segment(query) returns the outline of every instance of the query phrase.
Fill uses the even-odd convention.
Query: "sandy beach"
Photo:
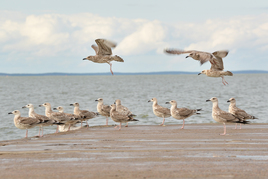
[[[123,127],[121,131],[114,129],[113,126],[106,127],[100,126],[92,127],[64,133],[46,135],[41,138],[33,138],[5,141],[0,141],[0,178],[101,178],[267,178],[268,174],[268,124],[257,124],[243,125],[241,130],[234,130],[234,125],[227,125],[227,136],[222,136],[218,135],[223,132],[223,124],[186,124],[185,129],[181,130],[181,125],[155,126],[154,125],[146,126],[131,125],[127,128]]]

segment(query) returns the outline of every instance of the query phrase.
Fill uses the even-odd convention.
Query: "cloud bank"
[[[168,47],[184,49],[193,49],[209,51],[211,52],[216,50],[229,49],[232,55],[242,61],[249,60],[257,53],[260,55],[259,60],[263,59],[267,55],[268,45],[268,14],[264,14],[256,16],[239,16],[227,19],[211,19],[204,22],[196,23],[178,21],[173,23],[167,23],[156,20],[152,21],[144,19],[130,19],[110,17],[102,17],[98,15],[89,13],[74,14],[70,15],[58,14],[28,15],[12,12],[2,11],[0,21],[0,55],[6,61],[28,60],[35,59],[65,58],[79,56],[86,56],[95,52],[90,47],[96,38],[105,38],[117,42],[118,46],[114,49],[114,53],[125,57],[142,56],[146,57],[163,55],[163,49]],[[184,57],[167,57],[171,62],[175,59],[179,59]],[[152,59],[148,58],[149,62],[145,63],[156,63],[157,58]],[[249,69],[253,66],[246,66],[240,65],[241,67]],[[171,68],[167,66],[161,71],[167,71]],[[190,71],[195,69],[183,68]],[[264,69],[261,64],[259,69]],[[179,63],[185,60],[178,60]]]

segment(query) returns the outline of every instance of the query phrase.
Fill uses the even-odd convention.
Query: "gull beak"
[[[169,104],[171,102],[167,102],[164,104]]]
[[[97,101],[99,100],[94,100]]]
[[[70,106],[75,106],[72,104],[70,104]]]
[[[39,107],[42,107],[44,105],[39,105]]]
[[[198,75],[201,75],[203,73],[198,73]]]
[[[209,102],[211,100],[206,100],[206,102]]]
[[[190,56],[187,56],[184,58],[188,58]]]
[[[14,114],[11,112],[7,113],[10,114]]]
[[[229,102],[230,102],[230,100],[226,101]]]
[[[26,106],[21,107],[24,108],[26,108]]]
[[[53,110],[57,110],[57,108],[53,108]]]
[[[87,60],[87,58],[83,58],[83,60]]]
[[[150,102],[151,102],[151,100],[147,101]]]

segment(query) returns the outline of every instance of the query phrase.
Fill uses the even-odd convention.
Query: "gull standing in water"
[[[179,120],[183,120],[183,127],[182,125],[181,129],[184,129],[185,119],[195,114],[201,114],[197,112],[202,110],[200,109],[196,109],[192,110],[194,109],[182,108],[177,108],[177,102],[175,100],[171,100],[171,101],[165,103],[167,104],[171,104],[170,112],[172,117]]]
[[[98,101],[97,108],[98,113],[101,114],[101,115],[106,117],[106,126],[108,126],[108,117],[110,117],[110,113],[111,107],[107,105],[105,105],[103,104],[103,100],[102,98],[98,98],[98,99],[94,101]]]
[[[228,112],[221,110],[218,105],[218,99],[216,97],[212,97],[211,99],[205,101],[207,102],[211,101],[213,103],[212,112],[212,117],[216,122],[223,123],[224,127],[224,133],[219,135],[225,135],[226,133],[226,127],[225,123],[241,123],[248,124],[249,122],[238,117]]]
[[[187,58],[190,57],[196,60],[200,61],[200,63],[201,65],[208,61],[211,63],[211,68],[208,70],[204,70],[200,73],[197,75],[203,74],[207,75],[209,77],[220,77],[222,78],[222,82],[224,85],[228,84],[226,80],[225,81],[224,76],[233,76],[233,73],[229,71],[223,71],[224,69],[223,60],[221,59],[225,57],[228,55],[229,51],[225,50],[220,51],[216,51],[212,53],[199,51],[193,50],[186,51],[180,50],[170,49],[166,49],[165,52],[170,54],[174,54],[181,55],[179,54],[189,53],[189,55],[185,57]]]
[[[163,126],[164,125],[165,119],[166,118],[170,117],[171,116],[170,109],[163,107],[159,105],[158,106],[157,99],[158,98],[153,98],[147,102],[153,102],[152,109],[153,107],[153,112],[156,116],[164,118],[163,119],[163,120],[162,124],[159,125]]]
[[[250,119],[259,119],[257,118],[256,117],[246,113],[245,111],[237,107],[236,106],[236,102],[235,98],[231,98],[226,102],[230,102],[229,109],[229,113],[233,114],[234,115],[243,120]],[[236,130],[237,128],[237,122],[235,128]],[[240,130],[241,128],[241,122],[240,124]]]
[[[121,57],[120,57],[116,55],[114,56],[112,56],[112,52],[111,48],[115,48],[116,46],[116,44],[112,42],[105,39],[96,39],[95,42],[96,42],[98,46],[94,45],[90,46],[95,50],[96,55],[92,56],[89,56],[85,58],[82,59],[84,60],[88,60],[97,63],[108,63],[110,66],[110,70],[113,76],[112,65],[111,61],[125,62],[124,61]]]

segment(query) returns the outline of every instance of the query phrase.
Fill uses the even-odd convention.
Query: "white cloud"
[[[42,57],[44,58],[53,56],[60,58],[75,56],[83,57],[94,53],[90,46],[96,38],[105,38],[117,42],[118,46],[114,50],[114,54],[126,56],[145,55],[158,55],[163,53],[163,49],[168,47],[186,49],[193,49],[209,51],[228,49],[234,54],[242,50],[260,52],[266,55],[268,48],[268,22],[267,24],[268,14],[264,14],[256,16],[239,16],[228,19],[212,19],[208,20],[203,23],[181,22],[176,22],[169,24],[155,20],[117,18],[113,17],[102,17],[98,15],[86,13],[66,15],[60,14],[26,15],[14,12],[2,12],[0,20],[0,53],[12,54],[9,59],[18,56],[22,59],[33,59]],[[176,62],[181,64],[185,63],[184,58]],[[179,57],[173,57],[172,63],[176,61]],[[152,60],[151,63],[158,63]],[[7,18],[2,18],[6,15]]]

